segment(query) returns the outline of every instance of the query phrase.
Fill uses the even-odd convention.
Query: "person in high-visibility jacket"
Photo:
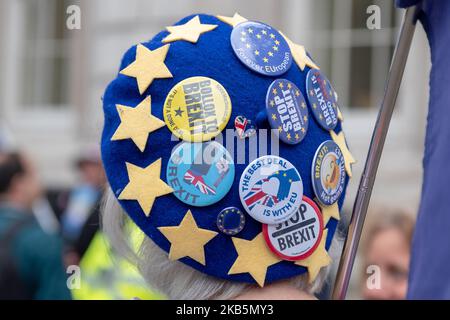
[[[128,300],[136,298],[147,300],[158,299],[162,299],[163,296],[155,293],[147,286],[134,265],[124,258],[117,255],[111,247],[107,239],[102,231],[98,231],[92,240],[87,250],[79,263],[80,277],[78,285],[74,282],[72,288],[72,295],[74,299],[81,300]],[[137,243],[142,237],[142,232],[130,222],[128,226],[132,231],[132,242]]]

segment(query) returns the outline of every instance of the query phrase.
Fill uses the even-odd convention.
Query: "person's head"
[[[126,248],[126,239],[121,228],[125,214],[146,234],[135,261],[149,285],[173,299],[209,299],[247,297],[261,297],[277,287],[281,298],[299,298],[298,292],[311,293],[322,283],[321,278],[332,261],[329,251],[336,239],[334,235],[354,160],[348,149],[342,127],[337,94],[328,80],[300,45],[296,45],[276,29],[260,22],[249,21],[237,14],[232,17],[199,14],[186,17],[148,41],[132,47],[124,54],[118,75],[108,86],[103,96],[105,119],[101,145],[102,157],[110,188],[104,209],[103,226],[117,248]],[[192,38],[189,33],[197,33],[200,29],[204,31]]]
[[[151,288],[161,293],[170,299],[181,300],[189,299],[198,300],[223,299],[279,299],[283,300],[294,299],[309,299],[314,298],[314,294],[320,292],[331,269],[327,267],[321,270],[313,283],[309,283],[307,273],[260,288],[259,285],[228,281],[206,275],[178,261],[168,260],[167,253],[157,246],[150,238],[145,235],[136,236],[136,227],[130,222],[128,217],[109,188],[105,195],[102,210],[102,230],[106,233],[113,248],[121,255],[136,265],[140,273]],[[337,259],[343,238],[336,234],[328,253],[332,259]]]
[[[414,220],[411,215],[400,211],[385,211],[381,212],[374,212],[373,221],[369,221],[364,236],[363,251],[364,274],[362,284],[362,295],[364,299],[405,299],[407,289],[410,253],[410,249],[414,224]],[[379,282],[372,277],[379,277]]]
[[[82,152],[76,163],[77,168],[79,171],[82,181],[97,188],[103,188],[106,182],[106,179],[101,159],[100,152],[98,146],[91,146],[82,151]]]
[[[28,159],[19,153],[2,153],[0,156],[0,201],[4,201],[22,207],[29,209],[33,203],[40,194],[41,188],[35,169]]]

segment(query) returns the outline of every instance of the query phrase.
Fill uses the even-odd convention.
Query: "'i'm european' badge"
[[[274,76],[280,75],[286,72],[290,67],[292,63],[292,55],[287,43],[277,30],[268,25],[258,22],[253,22],[249,21],[241,23],[234,28],[231,34],[231,44],[234,51],[238,58],[249,68],[263,75]]]

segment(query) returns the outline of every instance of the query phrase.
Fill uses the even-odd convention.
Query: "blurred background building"
[[[359,161],[354,167],[354,177],[348,190],[345,207],[346,217],[351,210],[383,91],[402,15],[402,11],[394,9],[393,0],[249,0],[245,1],[233,0],[93,0],[88,1],[62,0],[1,0],[0,5],[0,143],[16,146],[30,154],[37,164],[42,180],[49,189],[70,188],[76,181],[76,173],[73,164],[83,147],[99,141],[103,122],[101,100],[104,89],[118,71],[121,56],[132,45],[150,39],[154,34],[183,17],[194,12],[228,15],[238,12],[248,19],[263,21],[283,31],[295,42],[303,44],[330,79],[339,95],[340,105],[345,118],[344,127],[352,152]],[[422,176],[421,167],[428,95],[429,50],[425,34],[420,26],[415,36],[396,110],[393,117],[372,198],[371,208],[398,207],[415,213],[418,206]],[[74,4],[81,8],[81,30],[70,30],[66,27],[67,7]],[[367,7],[374,4],[381,8],[381,30],[370,30],[366,27]]]

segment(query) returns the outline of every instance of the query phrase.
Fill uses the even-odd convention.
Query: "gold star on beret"
[[[151,209],[156,198],[173,192],[173,189],[168,186],[165,182],[160,179],[161,167],[161,158],[160,158],[145,168],[143,168],[127,162],[126,165],[129,178],[129,182],[120,194],[118,198],[120,200],[137,200],[146,216],[149,216]]]
[[[218,15],[216,17],[223,22],[228,24],[234,27],[240,23],[248,21],[248,20],[240,15],[236,12],[233,16],[234,17],[230,17]]]
[[[334,204],[327,206],[322,204],[318,201],[315,202],[318,203],[318,204],[321,210],[323,218],[324,226],[326,226],[328,222],[331,217],[337,220],[340,220],[340,216],[338,204],[336,201]]]
[[[152,51],[146,47],[140,44],[138,44],[136,48],[136,56],[135,61],[122,70],[121,69],[120,73],[131,77],[135,77],[137,81],[139,92],[141,95],[150,86],[154,79],[161,78],[172,78],[173,76],[167,67],[164,62],[170,45],[165,45]]]
[[[312,283],[316,278],[320,270],[324,267],[329,265],[332,261],[331,257],[328,254],[325,247],[327,237],[328,229],[324,229],[321,240],[319,245],[316,249],[308,258],[301,260],[295,262],[296,265],[302,266],[308,268],[309,279],[309,283]]]
[[[338,134],[337,134],[332,130],[331,129],[330,133],[333,140],[340,148],[342,152],[344,158],[345,166],[346,171],[350,178],[352,175],[351,164],[355,163],[356,161],[350,152],[348,148],[346,143],[345,138],[343,131],[342,131]]]
[[[204,265],[206,264],[205,259],[204,246],[213,238],[217,235],[217,232],[204,229],[198,227],[190,210],[188,210],[181,222],[178,226],[158,227],[159,231],[166,237],[171,244],[170,248],[169,257],[170,260],[177,260],[185,257],[189,257],[194,260]]]
[[[232,240],[238,255],[234,263],[227,274],[249,273],[262,288],[264,285],[268,267],[281,261],[281,259],[279,258],[270,251],[267,246],[264,239],[263,233],[259,233],[253,240],[249,240],[233,237]]]
[[[117,105],[116,106],[121,122],[111,139],[113,141],[127,139],[132,139],[141,152],[144,152],[147,142],[149,133],[150,133],[166,125],[164,122],[151,114],[151,97],[148,96],[134,108],[129,106]]]
[[[320,69],[308,56],[304,47],[293,42],[282,33],[280,32],[288,44],[295,62],[299,66],[302,71],[304,70],[305,66],[307,66],[311,68]]]
[[[166,43],[180,40],[184,40],[193,43],[197,42],[201,34],[208,32],[216,28],[218,25],[206,24],[202,24],[198,15],[189,20],[186,24],[181,25],[165,27],[171,33],[163,39],[162,42]]]

